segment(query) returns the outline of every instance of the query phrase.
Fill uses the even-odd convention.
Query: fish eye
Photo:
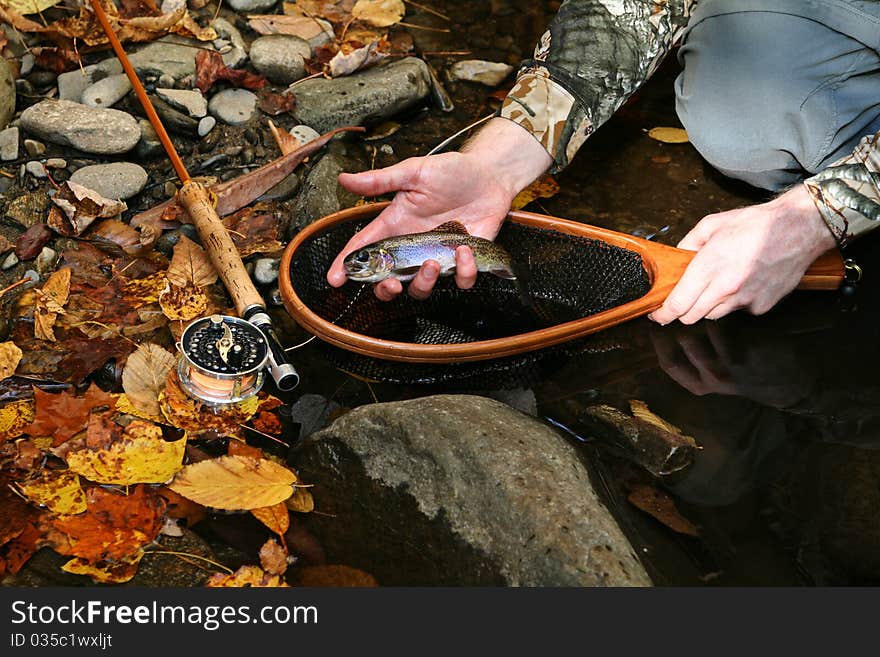
[[[361,251],[356,255],[355,259],[356,261],[361,263],[365,263],[369,261],[369,254],[365,251]]]

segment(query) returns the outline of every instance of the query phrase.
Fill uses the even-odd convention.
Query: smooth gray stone
[[[38,157],[46,153],[46,146],[41,142],[30,139],[25,139],[23,143],[26,151],[30,157]]]
[[[365,164],[351,157],[343,142],[333,141],[326,148],[325,153],[307,174],[296,197],[292,202],[292,210],[289,223],[284,233],[289,240],[296,230],[305,227],[320,218],[355,204],[359,197],[338,184],[338,175],[342,172],[357,172],[366,169]]]
[[[113,163],[86,166],[79,169],[70,177],[71,181],[84,186],[97,192],[106,198],[125,200],[141,192],[148,182],[148,175],[142,167],[136,164],[128,162],[117,162]]]
[[[216,119],[212,116],[206,116],[200,120],[198,125],[197,132],[200,138],[204,137],[213,130],[216,125]]]
[[[621,529],[596,492],[576,447],[545,423],[494,400],[471,395],[438,395],[405,401],[371,404],[353,409],[307,439],[293,457],[302,480],[312,483],[316,503],[335,522],[309,526],[323,546],[339,555],[358,549],[359,565],[387,586],[414,584],[412,574],[417,573],[423,585],[590,586],[649,586],[652,582]],[[406,527],[406,541],[395,535],[376,536],[375,527]],[[422,555],[412,545],[433,545]]]
[[[35,178],[40,179],[44,179],[48,177],[47,173],[44,166],[42,162],[36,161],[31,161],[26,163],[25,168],[26,172]]]
[[[296,36],[280,35],[269,35],[257,38],[252,42],[249,54],[251,62],[256,69],[271,81],[280,84],[289,84],[306,76],[305,60],[311,56],[311,47],[307,41]]]
[[[33,69],[35,61],[34,55],[31,53],[25,53],[21,59],[21,64],[20,77],[25,77],[29,75]]]
[[[260,284],[267,285],[275,282],[278,278],[278,274],[280,262],[280,258],[258,258],[255,262],[253,277],[256,282]]]
[[[241,13],[253,13],[266,12],[276,5],[277,0],[229,0],[228,5],[235,11]]]
[[[35,266],[37,273],[44,274],[54,269],[57,258],[57,252],[49,247],[45,245],[35,260]]]
[[[101,154],[122,154],[134,148],[140,139],[141,131],[135,119],[125,112],[104,108],[92,108],[71,101],[59,100],[45,100],[26,109],[21,116],[21,127],[30,133],[53,143],[78,149],[88,153]]]
[[[15,113],[16,99],[16,91],[15,82],[9,62],[5,58],[0,58],[0,129],[5,128]]]
[[[96,107],[110,107],[120,100],[131,91],[132,87],[130,82],[125,74],[118,74],[109,76],[87,87],[82,93],[81,102],[87,106]]]
[[[514,67],[504,63],[491,62],[483,60],[462,60],[453,64],[449,71],[449,75],[452,80],[457,80],[475,82],[494,87],[502,83],[513,71]]]
[[[417,58],[410,57],[401,60],[336,79],[314,79],[301,82],[295,88],[298,106],[295,113],[299,120],[321,133],[346,125],[360,125],[389,118],[397,113],[418,103],[431,93],[430,74],[425,63]]]
[[[62,169],[67,167],[67,161],[63,158],[54,157],[52,158],[48,158],[45,163],[45,167],[52,169]]]
[[[0,265],[0,269],[5,270],[10,269],[15,266],[19,263],[19,259],[14,252],[10,252],[3,260]]]
[[[215,94],[209,102],[208,107],[211,114],[218,119],[230,125],[240,125],[248,122],[256,114],[257,96],[251,92],[243,89],[226,89]]]
[[[237,68],[243,65],[246,61],[248,57],[248,46],[238,30],[224,18],[220,17],[213,22],[212,26],[219,35],[230,42],[232,46],[231,50],[221,54],[224,64],[231,68]]]
[[[57,79],[58,95],[59,100],[68,100],[81,103],[83,93],[88,87],[110,76],[122,74],[124,70],[116,57],[111,57],[97,64],[90,65],[83,68],[60,74]]]
[[[164,154],[164,149],[154,129],[148,120],[144,119],[139,119],[138,124],[141,130],[141,138],[137,145],[136,152],[140,158],[154,158]]]
[[[156,88],[156,94],[168,103],[176,108],[184,111],[188,113],[190,117],[201,119],[207,115],[207,101],[199,90],[185,90],[162,88]]]
[[[4,130],[0,131],[0,158],[4,161],[10,161],[18,158],[19,148],[19,131],[18,127],[11,127]]]

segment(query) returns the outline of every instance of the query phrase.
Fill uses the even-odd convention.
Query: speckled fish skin
[[[440,263],[440,277],[455,274],[455,251],[459,246],[466,245],[473,251],[478,271],[491,273],[502,278],[514,280],[516,277],[510,256],[503,248],[489,240],[469,235],[461,224],[445,224],[432,231],[391,237],[371,244],[347,256],[344,263],[348,279],[360,282],[372,283],[393,277],[405,282],[411,280],[425,261],[431,259]]]

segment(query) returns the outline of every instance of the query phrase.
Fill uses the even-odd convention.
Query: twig
[[[287,89],[290,90],[295,86],[300,83],[317,77],[321,77],[324,75],[323,72],[318,72],[305,77],[298,80],[290,84]]]
[[[199,559],[225,571],[231,575],[233,572],[229,567],[207,558],[199,555],[183,552],[168,550],[145,550],[144,555],[150,554],[169,555],[181,557],[188,557],[196,559]]]
[[[415,2],[411,0],[402,0],[407,4],[412,5],[429,13],[437,16],[445,20],[450,21],[451,19],[447,16],[439,12],[419,3]]]
[[[30,277],[25,277],[20,280],[8,286],[2,290],[0,290],[0,297],[2,297],[5,293],[9,291],[32,280]]]
[[[433,155],[444,148],[456,138],[475,127],[489,120],[496,115],[493,113],[475,121],[446,139],[429,151],[426,155]]]
[[[419,29],[427,31],[439,32],[444,33],[449,33],[452,31],[447,28],[436,28],[414,24],[409,23],[401,21],[398,25],[406,27],[413,29]]]
[[[253,427],[243,424],[239,424],[238,426],[245,429],[252,431],[289,448],[291,447],[291,445],[282,440],[267,433],[261,431]]]
[[[422,54],[424,56],[442,56],[471,55],[473,51],[465,50],[460,51],[423,51]]]
[[[11,178],[15,178],[15,174],[6,171],[0,170],[0,175],[2,175],[5,177]]]

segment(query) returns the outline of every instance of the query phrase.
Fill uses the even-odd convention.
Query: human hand
[[[327,274],[328,283],[337,288],[347,281],[343,262],[346,255],[366,245],[394,235],[428,231],[452,219],[463,224],[470,234],[490,240],[496,236],[508,212],[514,196],[550,164],[550,157],[533,137],[518,125],[503,119],[494,119],[462,151],[409,159],[387,168],[355,174],[341,173],[339,183],[351,191],[368,197],[397,191],[390,205],[351,239],[337,256]],[[409,286],[408,293],[415,298],[424,299],[429,295],[439,275],[439,262],[427,260]],[[456,250],[456,284],[462,288],[472,287],[476,279],[477,271],[472,251],[465,246]],[[404,290],[398,279],[389,278],[375,285],[374,291],[379,300],[391,300]]]
[[[817,257],[835,246],[836,242],[818,212],[806,188],[801,184],[770,202],[707,216],[700,221],[679,244],[679,248],[698,251],[682,277],[660,308],[648,316],[663,326],[677,319],[686,324],[691,324],[703,318],[718,319],[737,309],[746,309],[753,314],[764,314],[797,286],[805,271]]]

